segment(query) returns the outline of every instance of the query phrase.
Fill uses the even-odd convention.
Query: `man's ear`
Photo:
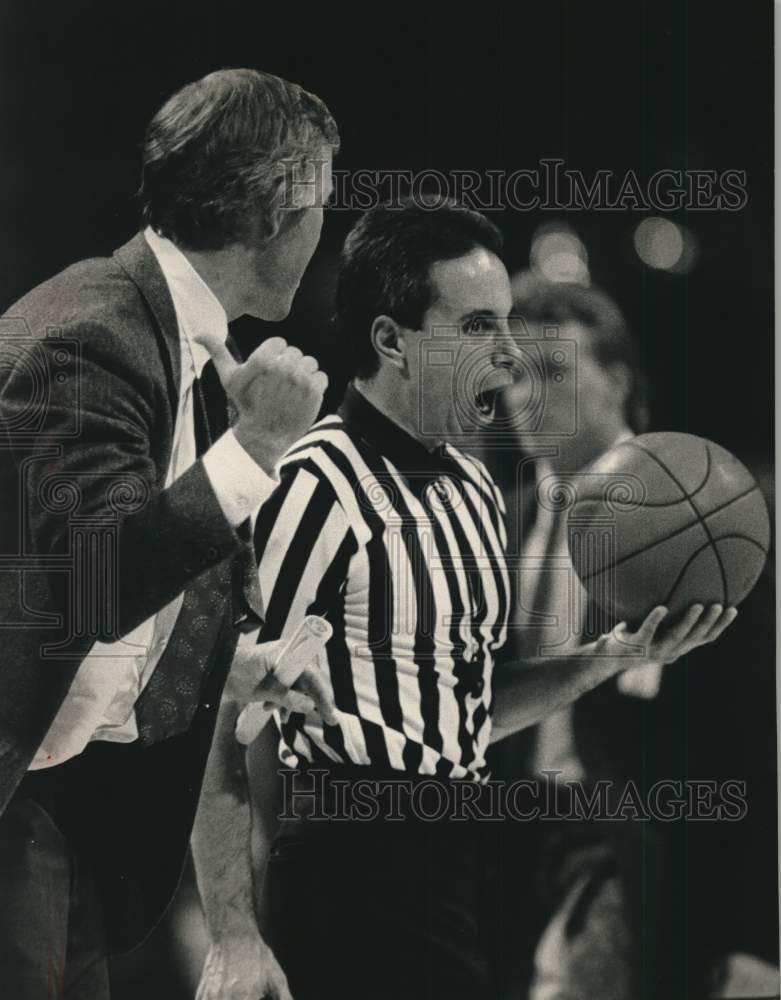
[[[403,327],[390,317],[386,315],[379,315],[373,322],[370,334],[372,343],[381,361],[392,365],[405,374],[408,374],[407,347]]]
[[[269,244],[289,229],[294,224],[300,213],[300,209],[288,208],[275,203],[263,214],[259,223],[259,236],[262,242]]]
[[[277,180],[277,186],[268,206],[261,212],[257,225],[257,236],[261,242],[268,244],[292,228],[300,218],[302,207],[295,203],[286,196],[284,186],[285,178],[281,176]]]

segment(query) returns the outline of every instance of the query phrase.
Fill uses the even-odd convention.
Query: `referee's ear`
[[[386,315],[379,315],[373,322],[370,337],[381,364],[389,364],[396,368],[405,376],[409,376],[409,360],[407,354],[410,346],[405,337],[406,330],[392,318]]]

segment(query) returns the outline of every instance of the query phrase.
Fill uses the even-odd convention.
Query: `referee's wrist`
[[[228,697],[240,703],[246,703],[252,700],[256,693],[258,686],[267,678],[274,675],[275,659],[274,653],[279,645],[278,641],[259,644],[241,644],[237,647],[225,687],[225,692]]]
[[[218,945],[222,942],[239,938],[260,938],[254,906],[251,892],[243,891],[233,894],[229,902],[222,901],[205,908],[207,912],[207,927],[211,942]]]

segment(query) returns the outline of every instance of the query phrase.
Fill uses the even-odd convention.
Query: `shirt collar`
[[[211,357],[204,341],[217,336],[223,343],[228,337],[227,317],[223,306],[180,249],[170,240],[159,235],[150,226],[144,230],[144,236],[157,260],[167,284],[174,304],[182,346],[182,370],[189,366],[196,377],[200,377],[203,367]],[[192,365],[185,365],[185,346],[188,350]]]
[[[429,450],[409,433],[369,402],[363,394],[350,382],[338,412],[348,429],[355,436],[369,444],[392,462],[400,472],[429,472],[435,476],[442,471],[451,471],[444,446]]]

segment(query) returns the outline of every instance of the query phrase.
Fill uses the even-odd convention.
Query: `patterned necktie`
[[[241,549],[234,562],[234,606],[236,610],[234,625],[242,632],[254,631],[263,624],[263,607],[249,518],[235,529],[241,541]],[[227,398],[213,363],[209,361],[203,368],[200,379],[195,382],[201,395],[202,405],[208,417],[208,428],[212,430],[212,436],[204,442],[204,450],[235,421],[235,407]],[[226,344],[238,361],[242,360],[230,336]]]
[[[148,745],[188,730],[196,710],[206,677],[220,651],[218,645],[227,612],[234,606],[234,625],[241,630],[257,627],[254,622],[260,621],[260,595],[248,523],[238,532],[243,542],[238,558],[223,561],[195,578],[185,590],[181,608],[165,650],[135,705],[136,720],[140,743]],[[199,457],[227,426],[227,404],[215,371],[207,365],[200,379],[195,379],[192,386],[196,445],[196,453]],[[215,380],[220,392],[215,391]]]

